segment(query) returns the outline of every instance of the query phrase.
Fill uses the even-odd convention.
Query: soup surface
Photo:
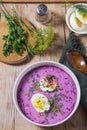
[[[35,69],[30,72],[27,73],[22,79],[19,85],[17,92],[17,98],[19,106],[24,115],[31,120],[37,123],[44,124],[53,124],[61,121],[67,117],[72,111],[75,105],[77,97],[77,92],[75,84],[73,80],[70,75],[65,72],[64,70],[59,68],[60,67],[50,66],[42,66]],[[36,94],[41,94],[45,96],[48,100],[50,105],[50,109],[48,111],[40,112],[36,110],[31,101],[32,96]],[[56,88],[52,91],[43,91],[40,87],[40,81],[45,77],[50,75],[51,76],[55,76],[57,80],[57,84]]]

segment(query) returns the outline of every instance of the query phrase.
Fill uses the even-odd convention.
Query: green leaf
[[[29,57],[31,56],[35,56],[33,55],[41,52],[48,48],[48,47],[54,39],[54,32],[52,28],[53,27],[48,27],[47,29],[41,30],[43,29],[38,29],[32,28],[25,24],[20,17],[19,18],[16,12],[17,11],[13,11],[13,15],[8,14],[10,13],[5,13],[7,12],[3,10],[2,9],[3,15],[5,18],[7,22],[9,28],[8,33],[7,35],[3,36],[3,39],[5,43],[4,44],[3,49],[3,53],[5,56],[9,56],[11,53],[15,52],[19,55],[22,55],[24,51],[24,49],[25,47]],[[28,37],[30,33],[31,31],[34,35],[31,36],[34,38],[36,38],[37,43],[35,47],[33,49],[31,45],[33,45],[28,41]]]
[[[82,12],[82,14],[87,16],[87,6],[83,5],[84,4],[80,4],[78,5],[74,5],[73,7],[77,9],[81,14]]]
[[[48,27],[48,28],[43,30],[39,29],[35,32],[35,36],[36,36],[38,42],[34,49],[34,53],[37,54],[35,53],[39,53],[47,49],[54,39],[54,35],[55,37],[54,32],[52,27]]]

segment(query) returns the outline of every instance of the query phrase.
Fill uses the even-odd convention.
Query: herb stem
[[[9,28],[8,33],[7,35],[3,36],[4,44],[3,48],[3,52],[4,56],[8,56],[12,53],[15,52],[19,55],[21,56],[23,54],[24,50],[26,50],[28,54],[28,59],[30,59],[30,55],[32,57],[36,54],[41,52],[47,49],[48,47],[54,39],[54,32],[52,28],[53,27],[49,27],[46,29],[36,29],[33,27],[27,25],[17,14],[15,10],[13,10],[13,15],[10,15],[2,3],[2,11],[3,15],[7,22]],[[28,38],[29,36],[32,41],[27,40],[29,39]],[[35,39],[34,41],[32,40]],[[33,46],[34,44],[34,48]],[[36,43],[33,43],[34,42]]]

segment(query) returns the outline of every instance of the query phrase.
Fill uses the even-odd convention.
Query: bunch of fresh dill
[[[3,37],[4,42],[5,40],[3,48],[3,53],[5,56],[9,56],[11,53],[15,52],[19,55],[22,55],[25,49],[26,51],[27,49],[28,55],[29,57],[41,52],[45,50],[51,43],[54,39],[54,32],[52,28],[53,27],[49,27],[46,29],[36,29],[31,27],[26,24],[25,23],[17,14],[15,10],[13,10],[13,14],[12,15],[8,13],[9,12],[5,9],[3,10],[2,8],[2,13],[6,20],[8,25],[9,31],[8,29],[8,34],[4,36]],[[33,48],[29,42],[28,38],[31,32],[33,33],[32,37],[36,38],[36,46]]]

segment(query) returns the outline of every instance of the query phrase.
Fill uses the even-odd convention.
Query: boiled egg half
[[[33,106],[36,110],[38,112],[44,112],[49,111],[50,107],[50,104],[47,97],[45,95],[38,93],[36,94],[34,94],[31,99],[31,102]]]
[[[48,76],[47,76],[41,79],[40,82],[40,87],[42,91],[50,91],[50,92],[55,90],[57,86],[58,86],[56,77],[51,75],[50,75]]]
[[[74,30],[79,31],[84,29],[84,24],[80,21],[76,15],[76,14],[75,10],[70,16],[70,17],[69,21],[70,25]]]
[[[76,12],[76,16],[82,23],[87,24],[87,13],[80,13],[77,9]]]

